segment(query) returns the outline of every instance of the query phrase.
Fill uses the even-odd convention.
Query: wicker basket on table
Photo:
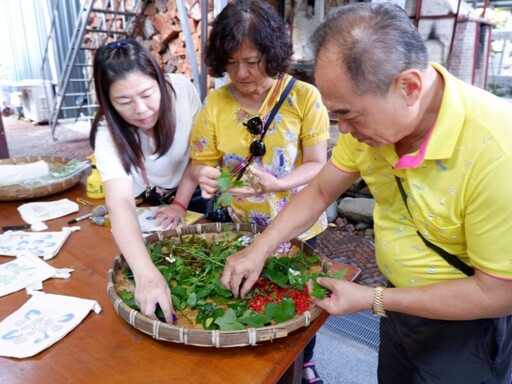
[[[35,187],[29,187],[19,184],[15,184],[4,186],[0,186],[0,201],[11,201],[22,200],[46,196],[58,193],[71,188],[79,182],[84,174],[85,170],[63,178]],[[37,156],[29,156],[25,157],[19,157],[0,160],[0,165],[12,165],[33,163],[42,160],[47,163],[51,172],[58,169],[71,160],[71,159],[63,157]]]
[[[114,260],[114,264],[108,274],[108,295],[115,310],[125,321],[135,328],[149,335],[158,340],[173,342],[189,345],[209,347],[229,347],[254,346],[261,342],[268,341],[288,336],[289,333],[302,327],[306,327],[321,314],[322,310],[318,307],[313,306],[301,315],[295,315],[292,319],[278,324],[256,328],[246,328],[245,330],[235,331],[206,330],[168,324],[160,321],[151,319],[125,304],[118,294],[119,290],[126,289],[126,280],[122,274],[127,266],[125,259],[120,255]],[[150,244],[170,236],[180,239],[184,236],[194,234],[204,236],[229,232],[234,234],[245,234],[253,236],[262,230],[259,226],[248,224],[229,224],[213,223],[188,226],[169,231],[155,233],[146,238],[146,242]],[[306,256],[311,256],[314,251],[309,245],[298,240],[293,240],[292,245],[303,250]],[[329,259],[320,256],[323,271],[327,271],[333,264]],[[353,272],[345,278],[355,279],[359,272]]]

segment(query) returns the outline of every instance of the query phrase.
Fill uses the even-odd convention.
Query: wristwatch
[[[384,309],[383,301],[383,297],[384,287],[380,286],[379,287],[375,287],[373,293],[373,306],[372,313],[379,316],[383,317],[387,317],[387,315]]]

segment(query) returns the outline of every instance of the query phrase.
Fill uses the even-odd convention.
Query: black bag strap
[[[262,140],[275,116],[291,90],[296,80],[293,76],[286,86],[281,95],[280,98],[271,111],[263,129],[263,132],[261,138]]]
[[[286,86],[281,95],[278,101],[274,106],[270,113],[268,118],[265,123],[260,139],[262,140],[275,116],[291,90],[296,80],[293,76]],[[237,181],[240,180],[243,175],[248,167],[254,155],[251,155],[247,161],[245,165],[240,171],[236,179]]]
[[[433,250],[441,256],[446,261],[451,265],[461,271],[468,276],[474,275],[474,269],[463,262],[459,258],[454,255],[449,253],[443,249],[436,245],[430,242],[418,231],[416,231],[426,246]],[[412,220],[412,216],[407,203],[407,197],[405,192],[400,178],[396,176],[395,177],[402,199],[404,202],[408,212]]]

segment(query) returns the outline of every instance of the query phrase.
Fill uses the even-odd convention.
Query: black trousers
[[[497,384],[511,384],[512,366],[512,316],[495,319],[482,319],[467,321],[450,321],[434,320],[388,311],[388,317],[380,320],[380,344],[378,366],[378,379],[380,384],[415,384],[422,383],[435,384],[439,383],[454,384],[490,383]]]

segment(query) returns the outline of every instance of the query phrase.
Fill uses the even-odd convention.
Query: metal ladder
[[[49,121],[53,139],[56,140],[55,131],[61,114],[73,115],[74,120],[92,120],[97,107],[92,79],[92,62],[95,50],[103,44],[122,38],[134,36],[136,30],[148,0],[83,0],[79,13],[75,21],[75,26],[73,34],[70,40],[69,47],[56,90],[55,100]],[[46,53],[49,50],[51,34],[48,39]],[[96,25],[91,27],[91,21],[96,21]],[[58,13],[54,11],[54,18],[58,17]],[[73,91],[68,89],[73,83]],[[87,37],[87,41],[83,40]]]

